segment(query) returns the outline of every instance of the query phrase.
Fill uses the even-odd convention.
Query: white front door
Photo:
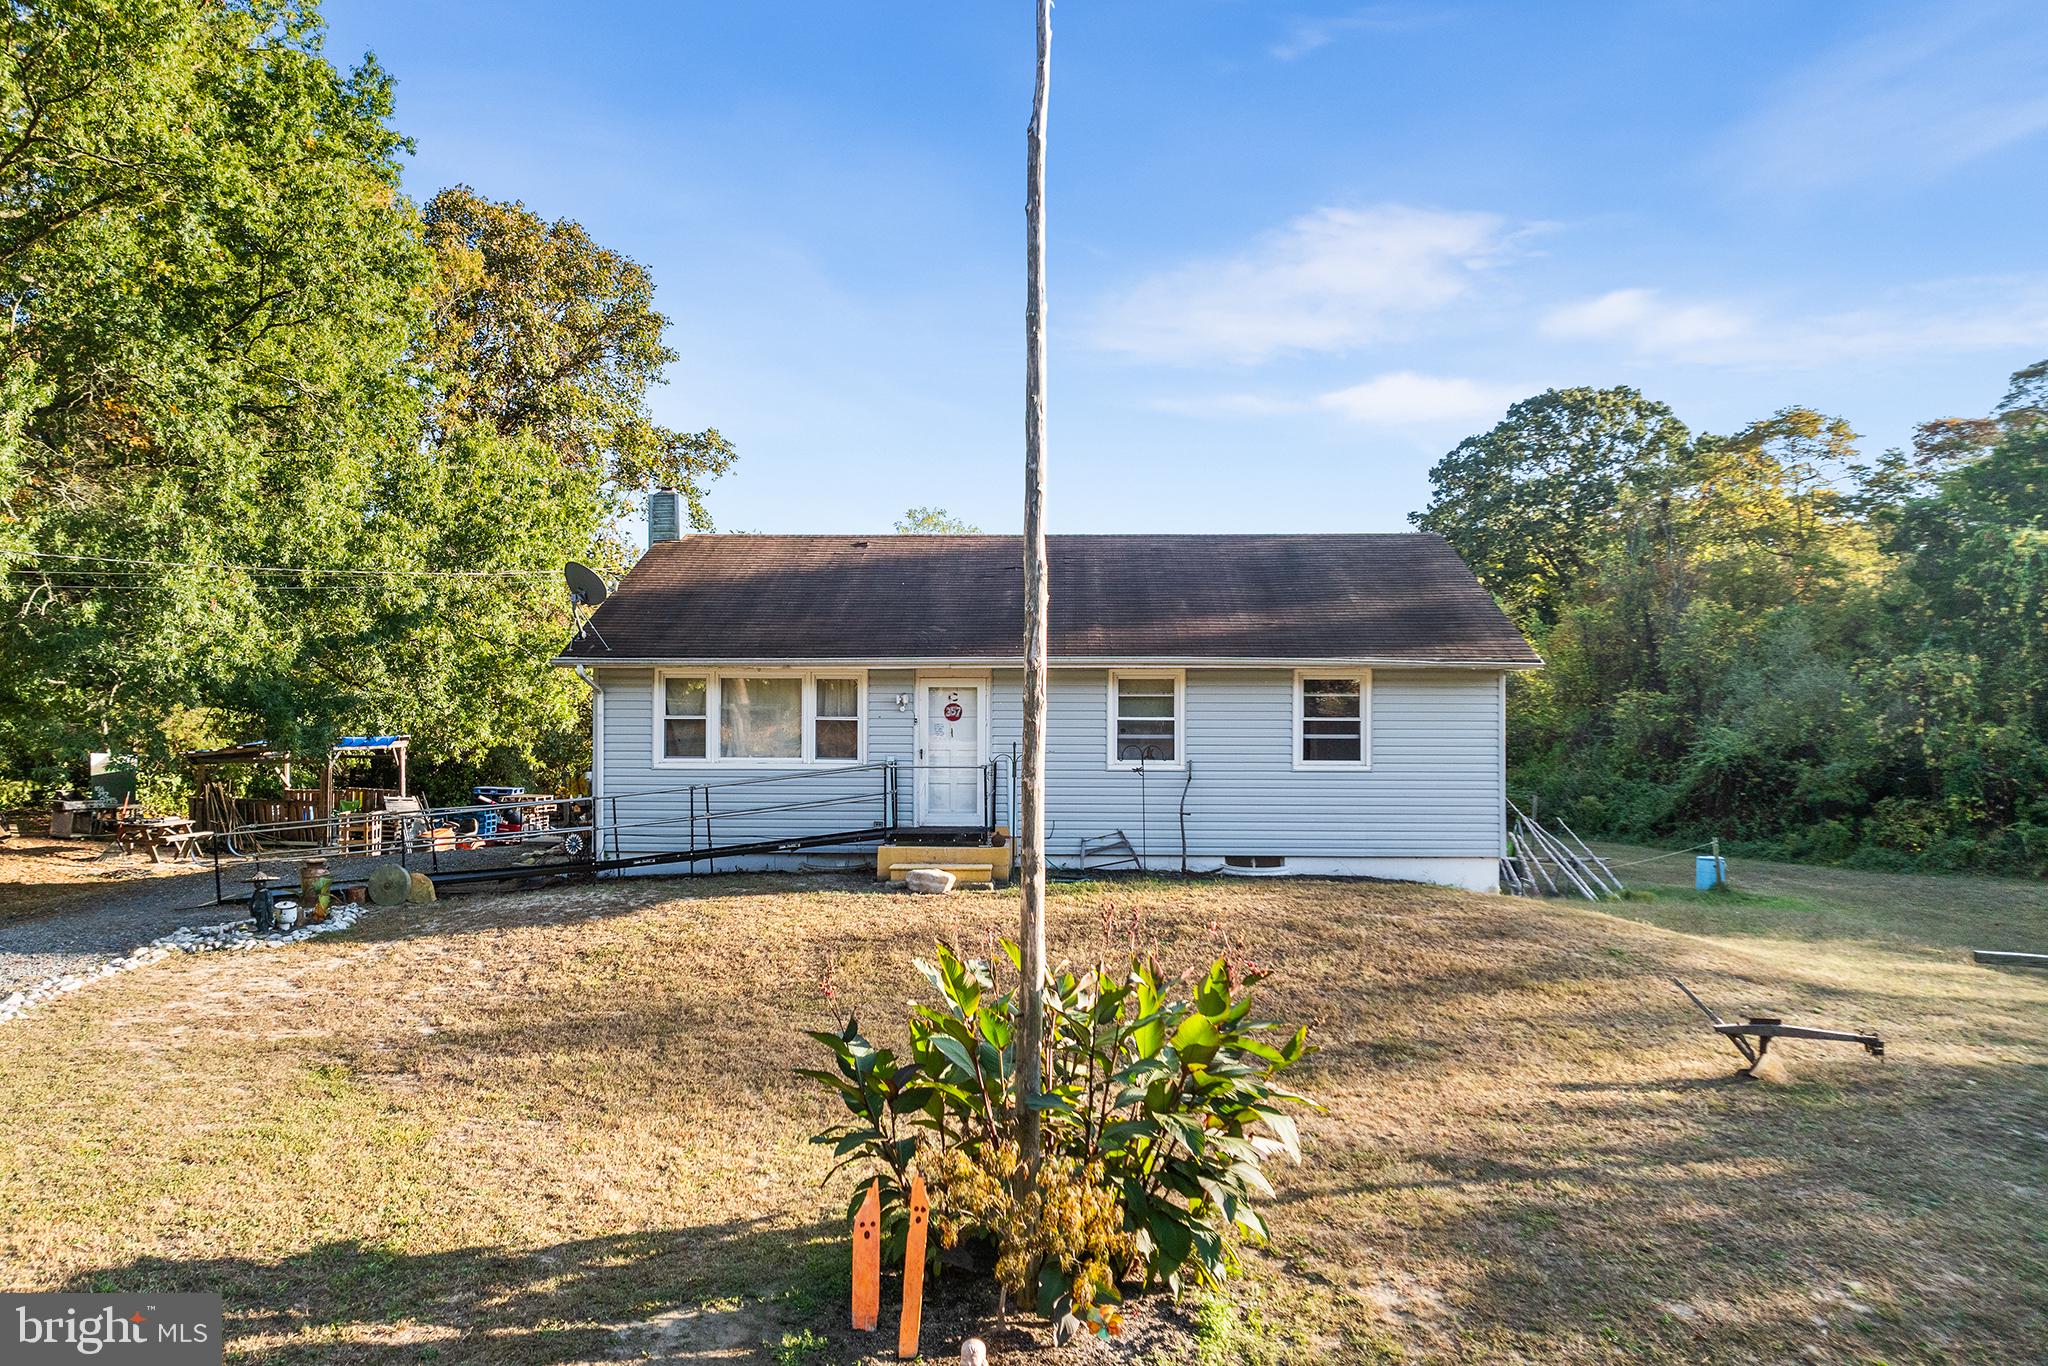
[[[959,680],[920,680],[917,722],[916,819],[919,825],[979,826],[985,823],[985,780],[986,688],[982,682]]]

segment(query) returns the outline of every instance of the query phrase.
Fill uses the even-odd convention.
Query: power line
[[[29,559],[49,559],[80,563],[93,563],[154,568],[202,569],[248,573],[349,576],[354,577],[455,578],[558,577],[558,571],[523,569],[484,570],[453,570],[338,568],[250,565],[210,562],[188,562],[89,555],[59,552],[30,551],[0,548],[0,555]]]
[[[162,594],[165,590],[161,584],[152,580],[106,580],[84,583],[50,582],[38,579],[26,580],[17,578],[16,582],[29,590],[45,588],[56,591],[123,591]],[[296,584],[273,582],[254,582],[238,586],[250,591],[341,593],[369,597],[393,591],[394,585],[335,583],[313,584]]]

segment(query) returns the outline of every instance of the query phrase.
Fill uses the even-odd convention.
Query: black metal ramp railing
[[[691,864],[816,848],[884,843],[909,826],[904,788],[906,770],[914,784],[920,766],[882,761],[705,781],[594,797],[511,798],[493,802],[311,820],[248,825],[210,835],[217,901],[227,902],[226,886],[235,866],[394,856],[440,885],[553,876],[585,876],[669,864]],[[921,765],[927,771],[973,767],[981,782],[981,837],[992,837],[1002,796],[1000,756],[984,765]]]

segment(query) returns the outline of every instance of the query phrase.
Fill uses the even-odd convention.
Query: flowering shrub
[[[1060,973],[1040,987],[1046,1034],[1040,1097],[1043,1155],[1034,1179],[1018,1159],[1015,1039],[1019,993],[997,993],[992,964],[960,957],[941,944],[933,961],[917,965],[939,994],[938,1006],[912,1005],[907,1057],[872,1044],[852,1019],[841,1033],[813,1032],[834,1055],[835,1069],[802,1072],[835,1090],[852,1118],[813,1138],[862,1172],[860,1199],[869,1173],[882,1175],[885,1247],[900,1257],[910,1178],[924,1175],[931,1198],[932,1258],[967,1241],[993,1244],[997,1279],[1008,1292],[1056,1322],[1068,1315],[1111,1332],[1124,1288],[1218,1283],[1234,1269],[1233,1234],[1263,1239],[1267,1232],[1253,1201],[1273,1193],[1262,1164],[1279,1152],[1299,1160],[1297,1127],[1286,1106],[1313,1103],[1274,1081],[1309,1052],[1305,1031],[1250,1019],[1250,990],[1265,974],[1237,971],[1220,957],[1185,997],[1171,998],[1151,958]],[[1004,944],[1014,970],[1018,953]]]

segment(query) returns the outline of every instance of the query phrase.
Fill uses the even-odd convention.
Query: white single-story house
[[[1505,840],[1505,685],[1507,672],[1541,666],[1539,658],[1443,539],[1432,534],[1120,535],[1052,536],[1046,852],[1055,867],[1140,862],[1149,869],[1364,875],[1495,891]],[[694,535],[657,539],[559,658],[595,688],[592,780],[602,857],[745,848],[690,867],[810,866],[862,857],[892,835],[1014,827],[1014,755],[1021,736],[1022,547],[1018,536]]]

